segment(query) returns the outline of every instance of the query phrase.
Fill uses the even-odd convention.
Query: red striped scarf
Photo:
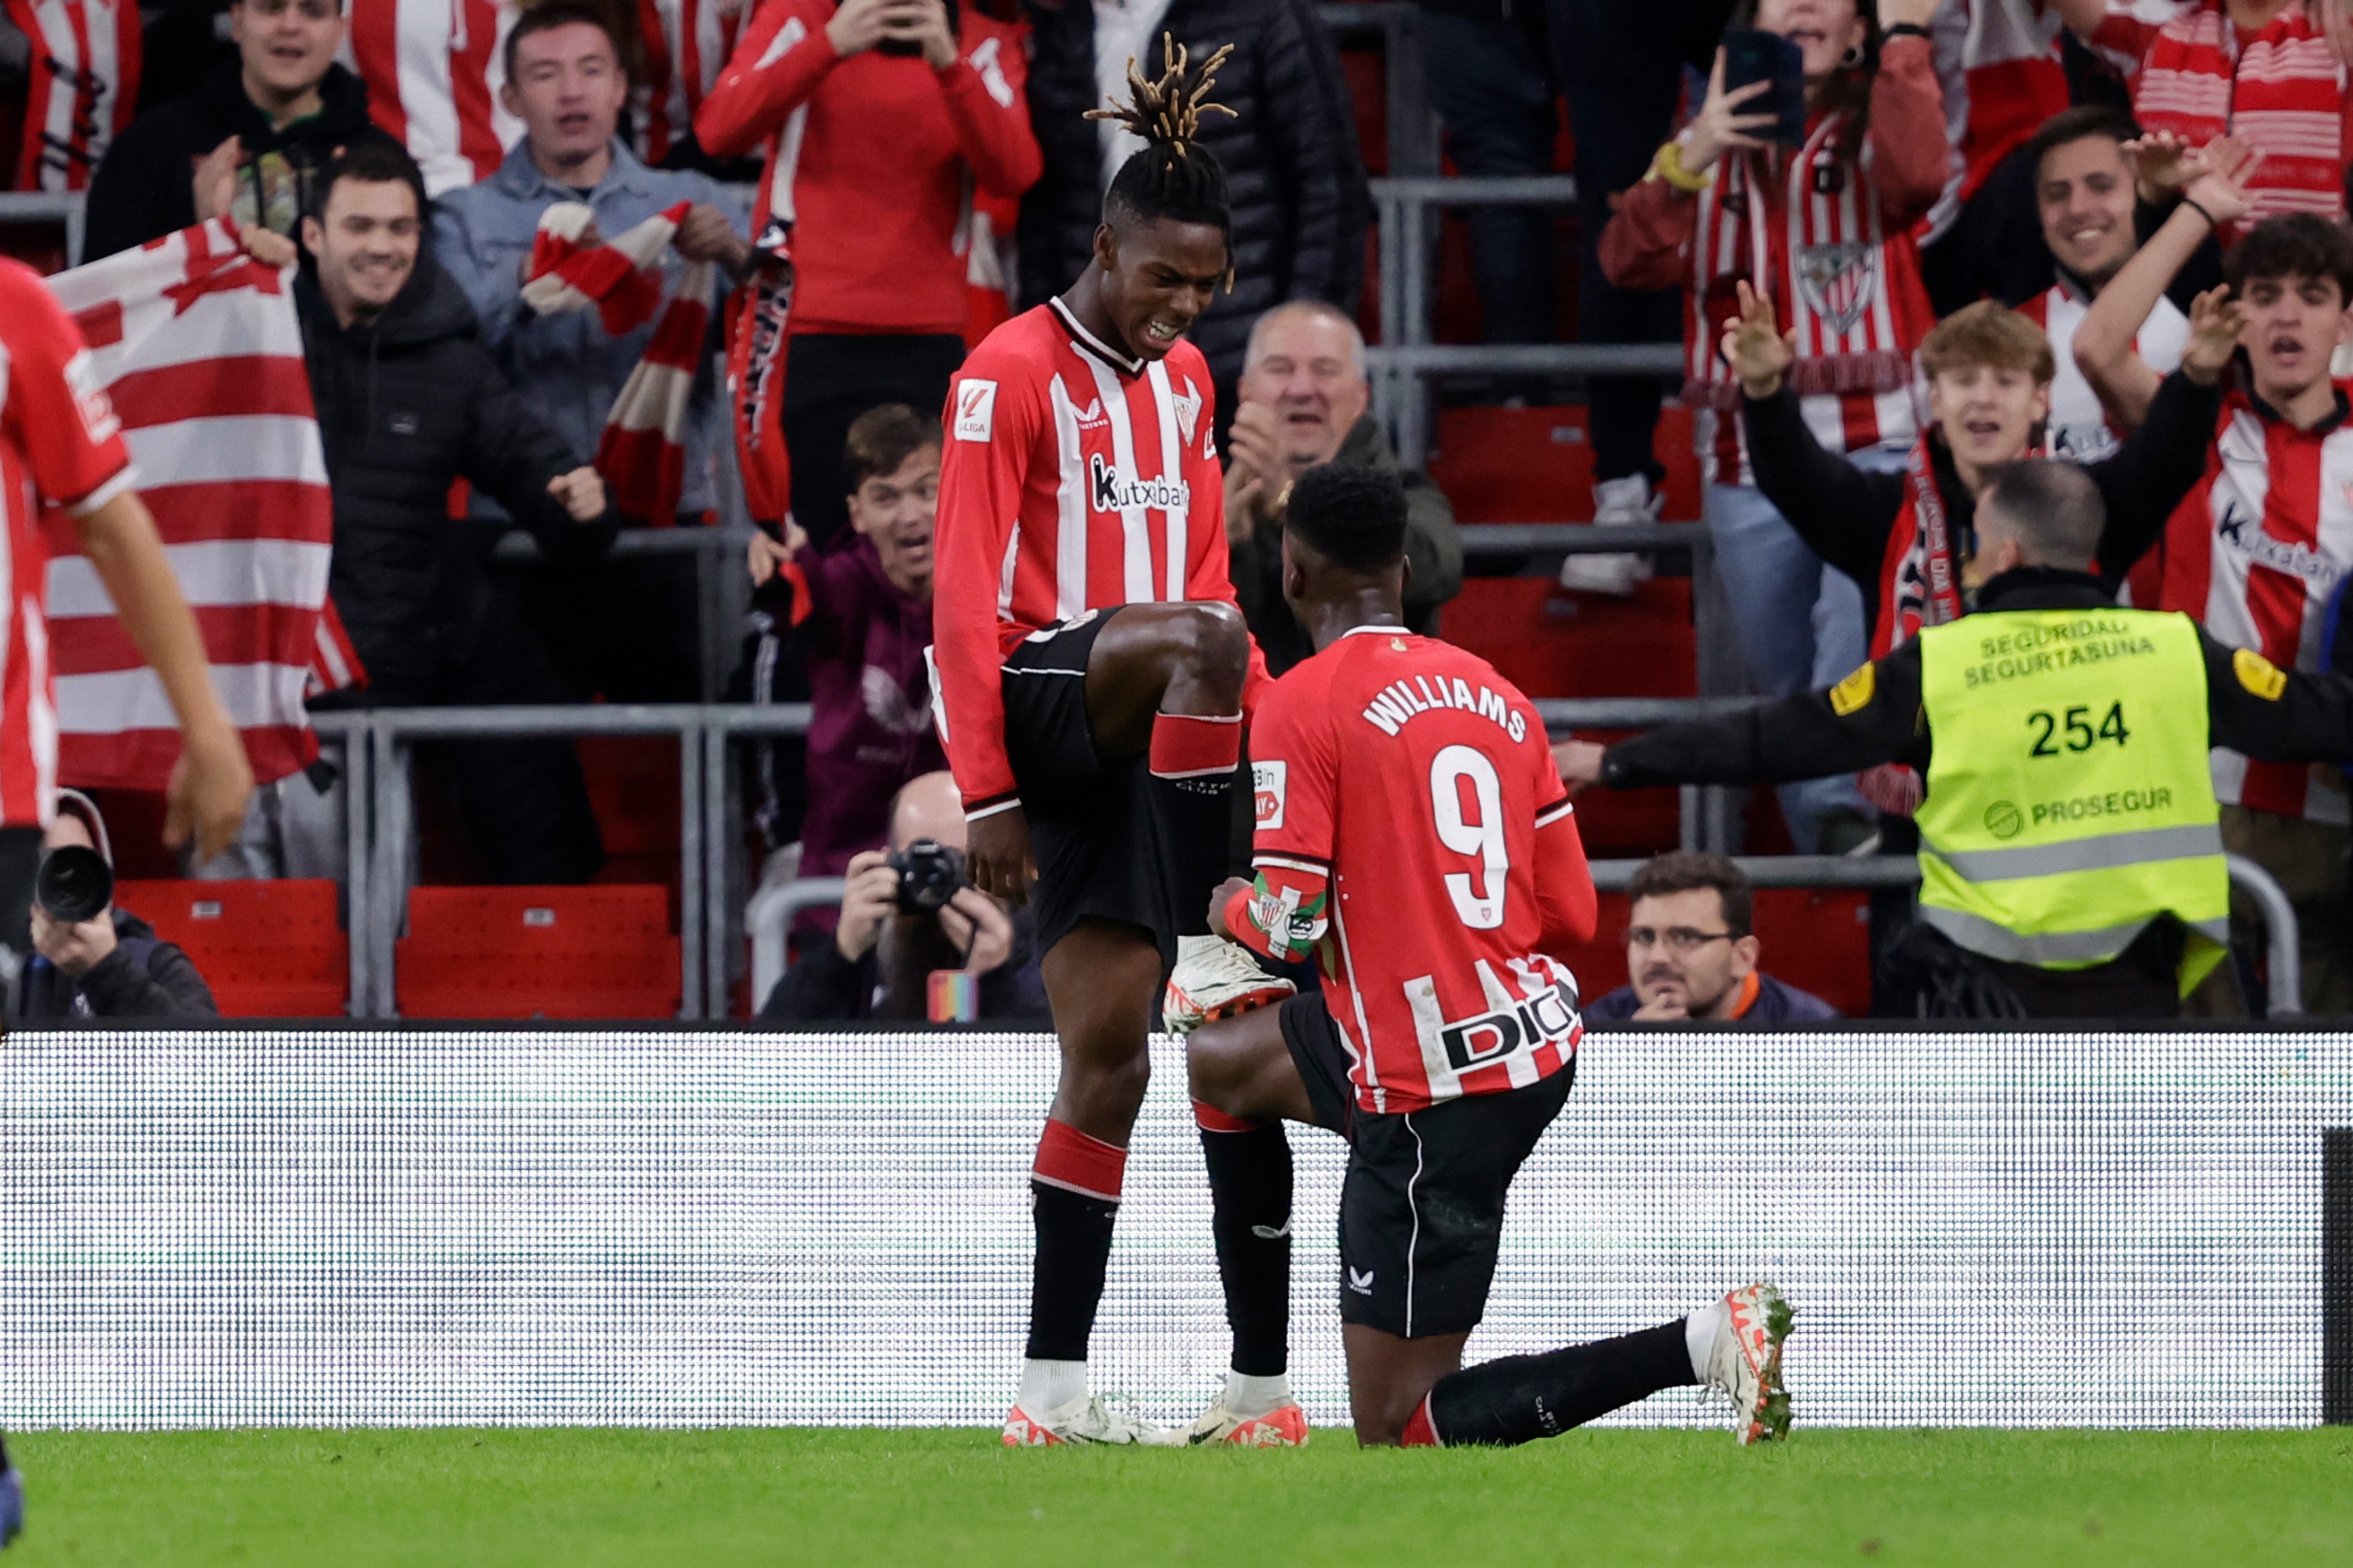
[[[2158,28],[2140,61],[2133,93],[2136,114],[2146,131],[2169,131],[2200,146],[2230,131],[2265,154],[2247,183],[2253,207],[2249,222],[2290,212],[2343,217],[2348,75],[2321,20],[2308,15],[2304,0],[2291,2],[2242,48],[2222,0],[2203,0]]]
[[[602,245],[584,247],[579,242],[594,216],[586,203],[555,203],[542,215],[523,295],[538,314],[595,309],[607,333],[620,336],[653,321],[651,340],[609,411],[594,466],[612,490],[612,505],[623,517],[654,527],[674,523],[684,473],[684,432],[691,396],[709,333],[715,268],[710,261],[689,263],[665,303],[659,263],[691,204],[680,202]]]
[[[1817,117],[1799,152],[1781,162],[1770,154],[1726,154],[1716,177],[1698,196],[1700,207],[1694,240],[1695,322],[1684,399],[1728,412],[1739,407],[1740,386],[1718,351],[1724,328],[1737,311],[1736,282],[1745,279],[1771,297],[1778,321],[1797,333],[1797,359],[1787,380],[1799,395],[1886,392],[1909,384],[1912,353],[1932,318],[1910,238],[1884,234],[1877,194],[1848,115],[1841,111]]]

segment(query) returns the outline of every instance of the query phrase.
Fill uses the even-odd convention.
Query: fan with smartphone
[[[874,45],[877,53],[889,56],[912,57],[922,54],[922,45],[914,39],[897,36],[886,36]],[[944,0],[948,35],[952,38],[958,37],[959,16],[957,0]]]
[[[1725,61],[1724,88],[1727,94],[1756,82],[1769,82],[1769,89],[1739,105],[1741,114],[1770,114],[1776,118],[1772,126],[1759,128],[1757,133],[1764,139],[1796,146],[1804,142],[1806,117],[1804,55],[1798,43],[1774,33],[1755,29],[1736,29],[1726,32],[1721,40]]]

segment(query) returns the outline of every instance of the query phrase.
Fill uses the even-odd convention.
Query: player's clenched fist
[[[575,522],[590,522],[600,519],[607,511],[607,495],[603,480],[592,467],[584,466],[550,479],[547,493],[556,498]]]
[[[1600,780],[1605,748],[1598,744],[1571,739],[1555,744],[1551,749],[1556,766],[1563,782],[1573,795]]]
[[[1027,903],[1029,884],[1037,876],[1029,826],[1022,808],[1016,805],[974,820],[969,824],[966,854],[968,880],[975,887],[1018,908]]]
[[[1228,926],[1225,918],[1226,909],[1237,893],[1246,890],[1252,885],[1248,879],[1233,876],[1219,886],[1211,894],[1208,916],[1208,924],[1212,934],[1228,941],[1239,941]]]

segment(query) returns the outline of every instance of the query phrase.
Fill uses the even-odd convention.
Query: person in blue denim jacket
[[[555,203],[585,202],[595,213],[591,236],[607,241],[681,201],[692,204],[661,266],[669,289],[690,261],[717,261],[727,288],[749,263],[747,201],[701,173],[648,168],[616,133],[628,89],[620,48],[598,12],[574,0],[551,0],[523,14],[507,37],[505,103],[527,129],[492,176],[438,199],[434,218],[435,253],[473,304],[484,342],[524,404],[578,453],[596,453],[611,406],[652,340],[652,320],[627,333],[607,334],[595,310],[538,315],[521,292],[542,214]],[[528,615],[578,695],[624,700],[697,700],[692,564],[684,558],[639,558],[528,573],[519,584]],[[685,468],[677,519],[629,518],[633,524],[698,523],[719,504],[715,483],[727,429],[716,368],[708,363],[695,387],[685,436]],[[470,515],[487,523],[505,521],[494,501],[476,495]],[[713,300],[713,348],[722,315]]]

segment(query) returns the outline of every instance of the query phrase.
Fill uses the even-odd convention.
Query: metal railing
[[[1432,342],[1434,209],[1502,205],[1575,205],[1578,189],[1573,175],[1489,178],[1397,177],[1371,181],[1380,276],[1378,301],[1379,343],[1366,352],[1375,412],[1408,466],[1422,466],[1431,445],[1430,379],[1449,374],[1561,375],[1649,375],[1679,380],[1686,370],[1682,344],[1440,344]]]
[[[1424,51],[1421,46],[1419,7],[1404,0],[1381,0],[1377,3],[1326,4],[1316,5],[1317,16],[1338,39],[1359,39],[1371,37],[1381,40],[1386,79],[1384,114],[1389,169],[1397,174],[1434,174],[1440,165],[1438,121],[1429,100]]]
[[[783,970],[784,934],[799,911],[839,898],[839,878],[808,879],[763,889],[744,902],[740,808],[733,789],[732,747],[741,742],[807,733],[812,713],[807,704],[367,710],[322,712],[312,717],[322,745],[339,752],[345,783],[345,853],[353,1016],[388,1018],[396,1013],[396,945],[405,921],[409,844],[414,824],[408,763],[417,742],[457,739],[541,739],[601,735],[667,735],[680,742],[681,1018],[724,1018],[738,956],[749,956],[754,1012]],[[1899,888],[1917,883],[1917,860],[1910,856],[1793,857],[1746,858],[1739,863],[1759,887]],[[1750,699],[1551,699],[1535,704],[1549,734],[1575,727],[1636,729],[1742,710]],[[2275,880],[2253,862],[2232,856],[2232,880],[2258,906],[2267,933],[2274,1016],[2300,1012],[2299,935],[2293,909]],[[1596,886],[1621,890],[1641,861],[1594,861]]]
[[[1906,854],[1859,857],[1797,856],[1740,858],[1736,860],[1755,888],[1909,889],[1920,883],[1919,858]],[[838,906],[845,892],[843,878],[804,878],[763,889],[745,912],[752,949],[752,1010],[754,1016],[786,968],[786,938],[795,919],[808,910]],[[2261,908],[2268,947],[2268,1016],[2300,1016],[2300,934],[2295,914],[2282,887],[2263,867],[2236,855],[2226,857],[2232,882]],[[1588,868],[1598,891],[1624,891],[1646,861],[1638,858],[1591,861]]]
[[[65,230],[67,266],[79,265],[86,239],[86,193],[0,192],[0,225],[58,225]]]

